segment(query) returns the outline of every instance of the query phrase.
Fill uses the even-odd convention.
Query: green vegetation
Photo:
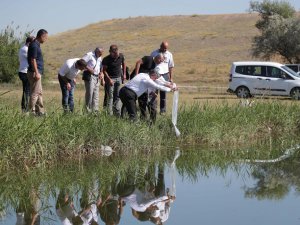
[[[13,28],[13,22],[10,26],[9,24],[5,29],[0,32],[0,83],[8,83],[15,82],[16,79],[18,74],[19,61],[18,60],[18,53],[22,43],[33,31],[28,31],[24,33],[18,33],[18,31],[19,27]]]
[[[296,11],[287,1],[276,1],[264,0],[263,2],[253,1],[250,4],[250,11],[259,13],[261,19],[256,22],[256,28],[260,31],[260,35],[255,36],[253,40],[253,55],[256,57],[262,57],[268,60],[272,57],[278,55],[282,57],[284,61],[291,63],[300,63],[300,38],[299,40],[300,32],[300,20],[297,16]]]
[[[231,105],[224,103],[214,106],[207,104],[195,104],[182,106],[179,111],[178,126],[182,134],[180,138],[176,139],[171,122],[171,116],[159,117],[157,123],[151,127],[142,122],[134,123],[108,116],[104,111],[96,115],[86,115],[79,111],[73,114],[62,114],[54,104],[49,101],[48,106],[53,105],[52,109],[47,107],[48,117],[37,117],[27,116],[10,107],[11,102],[4,98],[5,94],[0,100],[0,122],[1,142],[0,151],[1,157],[0,166],[4,169],[16,165],[25,167],[38,166],[44,166],[59,161],[69,161],[73,159],[78,159],[101,156],[100,145],[109,145],[119,154],[128,154],[142,151],[149,152],[158,152],[164,147],[190,144],[195,145],[224,146],[236,147],[248,146],[259,141],[271,138],[275,138],[284,144],[286,140],[298,140],[299,130],[299,121],[300,109],[296,102],[287,103],[273,102],[257,102],[251,107],[243,107],[239,105]]]

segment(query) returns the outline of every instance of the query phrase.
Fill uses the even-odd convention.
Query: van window
[[[294,64],[295,65],[291,64],[292,65],[285,65],[294,71],[297,72],[299,71],[299,66]]]
[[[235,72],[243,75],[262,76],[266,76],[266,67],[264,66],[249,66],[245,65],[247,66],[238,66],[237,65],[236,70]]]
[[[274,67],[268,66],[267,69],[267,76],[269,77],[276,78],[291,79],[292,79],[287,73],[280,69],[276,67]]]

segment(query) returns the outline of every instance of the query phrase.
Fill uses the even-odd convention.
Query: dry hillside
[[[73,30],[51,36],[48,41],[43,45],[47,67],[46,69],[49,76],[55,78],[58,70],[65,60],[69,58],[80,57],[86,52],[92,50],[97,46],[104,46],[108,55],[108,49],[110,44],[118,44],[120,51],[125,54],[127,65],[133,69],[136,60],[145,55],[149,55],[151,51],[159,47],[162,40],[169,40],[170,50],[173,54],[175,62],[175,68],[174,73],[176,82],[181,84],[204,85],[211,84],[223,86],[227,84],[229,68],[232,61],[241,60],[249,60],[253,59],[250,54],[251,42],[253,36],[257,34],[257,29],[253,26],[258,18],[256,14],[233,14],[229,15],[203,15],[181,16],[143,17],[120,19],[115,19],[92,24],[77,30]]]

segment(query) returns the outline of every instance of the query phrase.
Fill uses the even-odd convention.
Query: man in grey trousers
[[[102,64],[102,59],[101,57],[103,53],[103,49],[99,47],[97,47],[94,51],[90,52],[89,52],[83,56],[83,60],[85,60],[87,64],[87,69],[84,73],[83,75],[83,79],[85,84],[86,93],[85,94],[85,103],[87,112],[98,112],[99,108],[99,92],[100,82],[103,86],[104,84],[103,76],[101,72]]]

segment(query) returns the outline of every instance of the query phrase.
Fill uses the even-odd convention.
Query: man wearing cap
[[[160,48],[156,50],[151,53],[151,56],[155,57],[157,54],[162,53],[164,57],[164,60],[163,65],[161,71],[162,74],[161,74],[166,81],[171,81],[172,83],[172,77],[173,73],[172,73],[174,66],[173,56],[171,52],[169,51],[168,50],[169,45],[167,41],[163,41],[160,46]],[[166,112],[166,92],[162,91],[160,91],[160,113],[162,114]]]
[[[83,70],[87,68],[87,64],[84,59],[75,58],[73,59],[68,59],[60,69],[58,73],[58,78],[60,85],[62,93],[62,105],[65,113],[66,112],[73,112],[74,110],[74,97],[73,99],[74,94],[74,90],[76,82],[76,78],[79,73]]]
[[[162,90],[168,92],[175,90],[172,85],[168,84],[164,85],[160,85],[154,82],[160,75],[154,70],[150,70],[149,74],[143,73],[141,73],[136,76],[122,87],[120,91],[120,98],[124,106],[126,107],[129,117],[130,120],[134,121],[136,118],[137,109],[136,108],[136,102],[137,98],[141,96],[143,93],[147,91],[147,89],[155,89]]]
[[[89,52],[83,56],[83,60],[85,60],[87,64],[87,70],[84,71],[83,79],[85,84],[85,100],[86,110],[89,112],[98,112],[99,108],[99,91],[100,83],[104,84],[103,76],[101,71],[102,65],[102,59],[101,57],[103,53],[103,49],[99,47],[97,47],[94,51],[90,52]]]
[[[117,45],[111,45],[109,51],[110,54],[103,59],[102,64],[102,70],[104,75],[105,81],[105,86],[104,107],[107,107],[110,115],[114,115],[119,116],[121,115],[121,111],[119,95],[120,88],[121,84],[126,78],[126,70],[125,59],[122,53],[119,53]]]

